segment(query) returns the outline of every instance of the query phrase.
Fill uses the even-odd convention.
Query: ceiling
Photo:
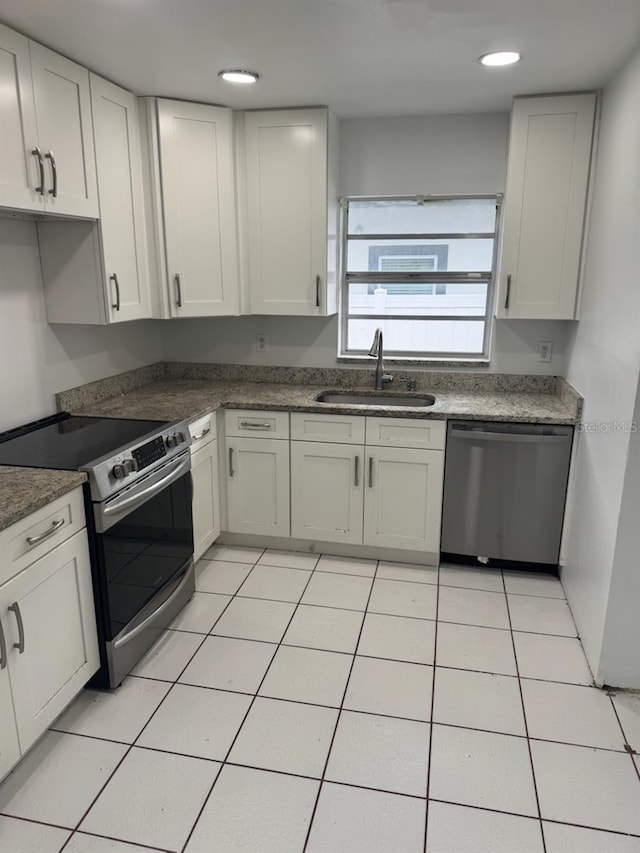
[[[139,94],[168,96],[244,108],[329,104],[340,117],[507,111],[513,95],[598,88],[609,80],[640,40],[640,0],[0,0],[0,20]],[[476,60],[480,54],[504,48],[521,50],[522,63],[509,69],[484,69]],[[256,69],[263,76],[256,86],[241,88],[219,80],[216,73],[224,67]]]

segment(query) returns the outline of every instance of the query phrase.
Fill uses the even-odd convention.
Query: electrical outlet
[[[538,362],[550,362],[552,358],[552,349],[553,345],[552,341],[538,341]]]
[[[261,352],[262,353],[267,352],[268,348],[267,337],[265,333],[259,333],[256,337],[256,348],[257,352]]]

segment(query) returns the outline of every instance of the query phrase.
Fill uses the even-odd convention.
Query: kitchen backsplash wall
[[[109,327],[92,327],[59,325],[49,326],[46,321],[36,229],[34,222],[0,219],[0,431],[55,412],[54,394],[63,389],[157,361],[162,357],[161,324],[145,321]]]

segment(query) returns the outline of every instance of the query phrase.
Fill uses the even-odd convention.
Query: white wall
[[[55,409],[53,395],[58,391],[160,360],[162,356],[160,326],[149,322],[128,323],[112,327],[89,327],[62,325],[48,326],[46,319],[35,223],[0,219],[0,431],[52,413]]]
[[[504,191],[507,158],[508,118],[506,114],[344,119],[340,125],[340,195],[499,193]],[[171,334],[165,333],[165,358],[193,361],[255,364],[336,367],[338,318],[244,317],[238,318],[171,321]],[[556,321],[495,321],[490,370],[496,372],[563,374],[566,367],[565,350],[570,324]],[[537,344],[539,340],[553,341],[553,359],[549,364],[537,362]],[[255,338],[257,333],[267,333],[269,340],[269,352],[256,352]]]
[[[640,367],[640,289],[637,284],[640,265],[640,243],[637,232],[640,221],[640,114],[637,106],[640,99],[640,50],[604,91],[592,218],[584,283],[582,319],[571,334],[567,378],[585,396],[584,421],[594,429],[581,435],[576,461],[574,502],[569,523],[563,581],[596,680],[612,683],[611,658],[600,660],[605,634],[605,616],[609,625],[616,621],[615,609],[607,612],[630,434],[624,431],[608,431],[607,423],[632,421]],[[627,643],[636,647],[635,687],[640,687],[640,661],[636,652],[640,645],[640,612],[636,614],[635,636],[627,636]]]

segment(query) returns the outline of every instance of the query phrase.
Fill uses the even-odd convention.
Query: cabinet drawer
[[[446,421],[442,420],[366,417],[366,446],[397,447],[444,450],[446,434]]]
[[[291,439],[299,440],[363,445],[365,440],[365,418],[348,416],[298,413],[291,413]]]
[[[192,442],[191,449],[192,453],[217,437],[215,412],[203,417],[189,423],[189,429]]]
[[[286,439],[289,439],[289,412],[281,412],[246,410],[236,410],[232,409],[225,411],[225,432],[227,436],[245,436],[252,435]]]
[[[78,488],[56,500],[4,530],[0,535],[0,550],[4,560],[0,566],[0,585],[86,526],[82,488]]]

